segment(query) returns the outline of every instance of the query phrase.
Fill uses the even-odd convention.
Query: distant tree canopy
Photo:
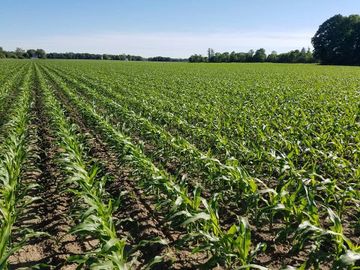
[[[315,35],[312,39],[312,43],[314,47],[314,57],[319,60],[323,64],[352,65],[360,65],[360,15],[355,15],[345,16],[339,15],[335,15],[324,22],[319,28]]]
[[[255,53],[253,57],[253,61],[256,62],[265,62],[267,58],[267,56],[265,50],[266,49],[260,48],[262,49],[258,49]]]
[[[42,49],[30,49],[26,51],[24,49],[20,48],[16,48],[15,51],[5,51],[1,46],[0,48],[0,58],[13,58],[20,59],[39,58],[46,58],[46,52]]]
[[[203,56],[199,54],[194,54],[187,59],[166,57],[160,56],[145,58],[140,56],[125,54],[114,55],[110,54],[72,53],[74,52],[58,53],[54,52],[50,53],[46,53],[43,49],[28,49],[26,52],[23,48],[18,48],[14,51],[5,51],[0,46],[0,58],[7,58],[26,59],[37,58],[42,59],[46,58],[51,59],[82,59],[105,60],[136,61],[176,62],[212,62],[216,63],[225,62],[262,62],[285,63],[313,63],[314,61],[313,55],[310,49],[295,50],[285,53],[278,54],[276,51],[273,51],[267,56],[265,49],[261,48],[255,51],[251,50],[247,52],[238,52],[232,51],[231,53],[227,52],[220,53],[215,51],[209,47],[207,56]]]
[[[222,53],[216,52],[215,53],[213,49],[209,48],[207,57],[197,54],[190,56],[189,62],[212,62],[216,63],[225,62],[262,62],[285,63],[313,63],[314,61],[313,55],[310,49],[294,50],[287,53],[282,53],[278,55],[276,51],[272,51],[271,54],[267,55],[265,49],[261,48],[255,51],[251,49],[248,53],[242,52],[236,52],[234,51],[230,53],[226,52]]]
[[[42,49],[37,49],[35,52],[35,57],[41,58],[42,59],[46,58],[46,52]]]
[[[147,58],[147,61],[158,62],[184,62],[188,61],[188,59],[178,58],[165,57],[161,56],[155,56],[157,57],[153,57]]]
[[[36,58],[43,59],[47,58],[52,59],[85,59],[112,60],[135,61],[142,61],[147,59],[140,56],[120,54],[120,55],[99,54],[81,53],[75,53],[71,52],[63,53],[47,53],[42,49],[29,49],[26,51],[21,48],[16,48],[15,51],[4,51],[2,47],[0,47],[0,58],[6,58],[27,59]]]
[[[71,52],[63,53],[58,53],[52,52],[54,53],[49,53],[47,54],[47,58],[52,59],[82,59],[103,60],[112,60],[133,61],[143,61],[144,59],[143,57],[139,56],[122,54],[118,55],[106,54],[101,54],[81,53],[75,53]]]
[[[15,51],[4,51],[2,47],[0,47],[0,58],[7,58],[26,59],[37,58],[42,59],[46,58],[51,59],[82,59],[105,60],[109,60],[132,61],[147,61],[170,62],[185,62],[189,59],[176,58],[157,56],[155,57],[145,58],[141,56],[126,54],[112,55],[114,54],[102,54],[80,53],[75,53],[71,52],[61,53],[51,52],[53,53],[47,53],[42,49],[29,49],[26,51],[21,48],[16,48]]]
[[[5,53],[2,47],[0,47],[0,58],[5,58],[5,56],[6,58]]]
[[[6,51],[0,46],[0,58],[7,58],[26,59],[37,58],[42,59],[46,58],[51,59],[82,59],[105,60],[136,61],[176,62],[213,62],[217,63],[224,62],[263,62],[286,63],[310,63],[314,62],[313,54],[309,49],[295,50],[285,53],[277,54],[276,51],[272,51],[271,54],[267,55],[265,49],[261,48],[255,51],[251,50],[248,52],[223,52],[225,53],[215,52],[213,49],[209,48],[207,57],[197,54],[192,55],[189,59],[165,57],[161,56],[146,58],[140,56],[125,54],[114,55],[110,54],[72,53],[74,52],[58,53],[54,52],[50,53],[46,53],[43,49],[28,49],[26,52],[23,48],[18,48],[14,51]]]

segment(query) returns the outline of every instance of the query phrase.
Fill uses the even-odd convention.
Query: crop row
[[[33,105],[31,91],[31,80],[33,76],[32,70],[28,67],[21,87],[23,88],[17,103],[8,114],[9,121],[1,128],[0,167],[0,250],[0,269],[6,269],[8,265],[8,258],[22,248],[32,238],[42,235],[42,233],[36,232],[29,228],[16,225],[17,221],[26,214],[28,206],[40,198],[30,196],[29,191],[35,188],[36,184],[24,183],[24,174],[26,170],[26,161],[32,158],[33,152],[29,140],[29,124],[31,120],[30,110]]]

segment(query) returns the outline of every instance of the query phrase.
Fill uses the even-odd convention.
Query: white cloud
[[[5,49],[13,50],[15,47],[30,48],[43,48],[48,52],[69,52],[67,51],[81,52],[119,54],[121,53],[141,55],[146,57],[158,55],[176,57],[187,57],[195,53],[202,54],[206,54],[206,49],[210,47],[217,51],[247,51],[251,49],[265,48],[269,52],[273,50],[280,52],[312,46],[310,40],[313,34],[310,30],[307,32],[238,32],[214,33],[114,33],[71,35],[56,35],[44,37],[33,37],[18,39],[8,39],[3,45]]]

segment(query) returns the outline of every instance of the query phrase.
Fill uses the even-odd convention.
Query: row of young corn
[[[329,250],[330,255],[334,255],[335,265],[340,264],[344,261],[349,264],[354,264],[354,260],[347,261],[349,257],[358,258],[350,255],[359,252],[359,247],[353,243],[344,235],[340,217],[346,203],[357,204],[359,200],[358,183],[349,183],[349,185],[345,190],[335,182],[326,180],[318,181],[317,178],[322,176],[315,174],[306,175],[310,178],[304,182],[304,173],[289,163],[289,157],[276,156],[279,154],[274,153],[274,167],[279,166],[285,168],[286,166],[291,167],[291,170],[286,170],[286,178],[280,178],[276,188],[271,189],[262,187],[259,191],[260,206],[256,210],[255,216],[257,221],[265,216],[271,222],[275,219],[280,217],[285,223],[285,227],[280,235],[291,235],[295,230],[294,245],[294,249],[300,249],[304,247],[308,240],[312,240],[317,244],[313,246],[313,259],[308,260],[304,265],[319,263],[319,258],[315,257],[322,251],[324,240],[331,241],[333,249]],[[112,111],[118,114],[124,115],[124,110],[120,109],[116,98],[115,101],[98,97],[100,96],[93,96],[94,100],[94,104],[100,104],[103,108],[106,100],[111,105]],[[325,214],[333,225],[323,229],[320,220]],[[135,117],[130,113],[136,123],[141,123],[141,118]],[[84,85],[78,84],[78,88],[84,88]],[[90,88],[86,88],[87,91],[92,92]],[[149,126],[142,125],[149,130]],[[76,86],[75,80],[72,86]],[[336,209],[337,215],[332,209]],[[101,90],[102,95],[106,93]],[[87,96],[84,92],[82,95]]]
[[[2,82],[0,89],[0,107],[1,105],[0,113],[3,113],[4,115],[0,121],[0,125],[6,122],[6,112],[3,110],[9,105],[8,100],[8,99],[10,95],[16,96],[21,89],[21,85],[24,79],[26,72],[26,66],[24,65],[25,66],[20,66],[16,72],[11,72],[8,74],[4,72],[6,75],[3,81]]]
[[[16,104],[12,108],[8,113],[10,120],[1,128],[0,147],[0,269],[8,269],[8,258],[26,245],[31,238],[38,237],[43,234],[33,231],[31,228],[23,227],[17,224],[18,220],[25,215],[28,207],[39,198],[30,196],[28,192],[36,187],[36,183],[24,183],[23,179],[26,168],[26,160],[32,158],[33,152],[29,143],[29,124],[31,120],[30,110],[33,105],[33,100],[31,90],[32,70],[28,65],[23,82],[21,85],[22,90]]]
[[[211,266],[218,264],[225,264],[229,267],[258,268],[263,268],[260,266],[251,264],[255,254],[261,250],[264,246],[260,244],[254,248],[251,242],[250,226],[245,218],[239,217],[237,222],[225,228],[222,226],[218,211],[218,194],[213,194],[211,198],[206,200],[202,196],[202,191],[196,186],[191,193],[189,187],[186,181],[180,181],[164,170],[155,166],[151,160],[144,154],[140,148],[132,143],[130,138],[126,136],[116,129],[104,118],[85,100],[81,97],[74,94],[64,81],[45,69],[44,72],[52,84],[68,98],[70,102],[80,113],[88,125],[96,132],[100,133],[104,139],[106,141],[113,146],[121,162],[127,163],[133,169],[132,173],[138,180],[138,184],[149,194],[156,195],[160,205],[174,226],[181,226],[186,228],[187,233],[185,237],[188,241],[190,245],[194,247],[194,251],[209,252],[211,258],[208,263]]]
[[[22,70],[28,65],[30,65],[28,63],[8,62],[1,61],[0,64],[0,81],[2,85],[5,85],[11,82],[11,79],[13,75],[15,75]],[[0,96],[3,92],[3,91],[2,89],[0,92]]]

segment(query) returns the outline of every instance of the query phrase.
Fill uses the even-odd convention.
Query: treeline
[[[26,51],[24,49],[18,48],[17,47],[15,51],[5,51],[1,46],[0,49],[0,58],[8,58],[21,59],[40,58],[46,58],[46,52],[42,49],[30,49]]]
[[[279,54],[275,51],[273,51],[267,55],[265,49],[262,48],[255,51],[251,50],[248,52],[236,52],[234,51],[230,53],[226,52],[222,53],[218,52],[215,53],[213,49],[209,48],[208,51],[208,55],[204,56],[197,54],[190,56],[189,62],[211,62],[215,63],[230,62],[261,62],[284,63],[314,63],[315,61],[313,54],[310,49],[293,50],[289,52]]]
[[[100,54],[82,53],[78,53],[68,52],[66,53],[49,53],[45,56],[50,59],[82,59],[103,60],[110,60],[131,61],[143,61],[146,59],[142,57],[141,56],[121,54],[117,55],[107,54]]]
[[[147,61],[156,62],[187,62],[188,60],[189,59],[179,58],[175,58],[159,56],[155,56],[157,57],[153,57],[147,58]]]
[[[30,49],[25,51],[24,49],[18,48],[14,51],[6,51],[0,46],[0,58],[28,59],[36,58],[43,59],[47,58],[50,59],[83,59],[106,60],[111,60],[134,61],[142,61],[147,60],[141,56],[121,54],[119,55],[102,54],[80,53],[66,52],[68,53],[47,53],[42,49]]]
[[[340,65],[360,65],[360,15],[355,15],[345,16],[339,15],[335,15],[323,23],[319,28],[315,35],[312,39],[312,43],[314,47],[314,56],[319,59],[321,64]]]
[[[108,54],[101,54],[79,53],[75,53],[69,52],[67,53],[49,53],[45,56],[50,59],[84,59],[105,60],[109,60],[132,61],[142,61],[165,62],[184,62],[189,60],[187,59],[175,58],[159,56],[146,58],[141,56],[125,54],[116,55]]]
[[[26,51],[24,49],[18,48],[14,51],[6,51],[0,46],[0,58],[28,59],[36,58],[45,59],[45,58],[52,59],[81,59],[104,60],[108,60],[131,61],[143,61],[166,62],[185,62],[189,59],[176,58],[166,57],[160,56],[145,58],[141,56],[126,54],[121,54],[117,55],[111,54],[102,54],[80,53],[75,53],[71,52],[61,53],[51,52],[53,53],[47,53],[42,49],[30,49]]]

